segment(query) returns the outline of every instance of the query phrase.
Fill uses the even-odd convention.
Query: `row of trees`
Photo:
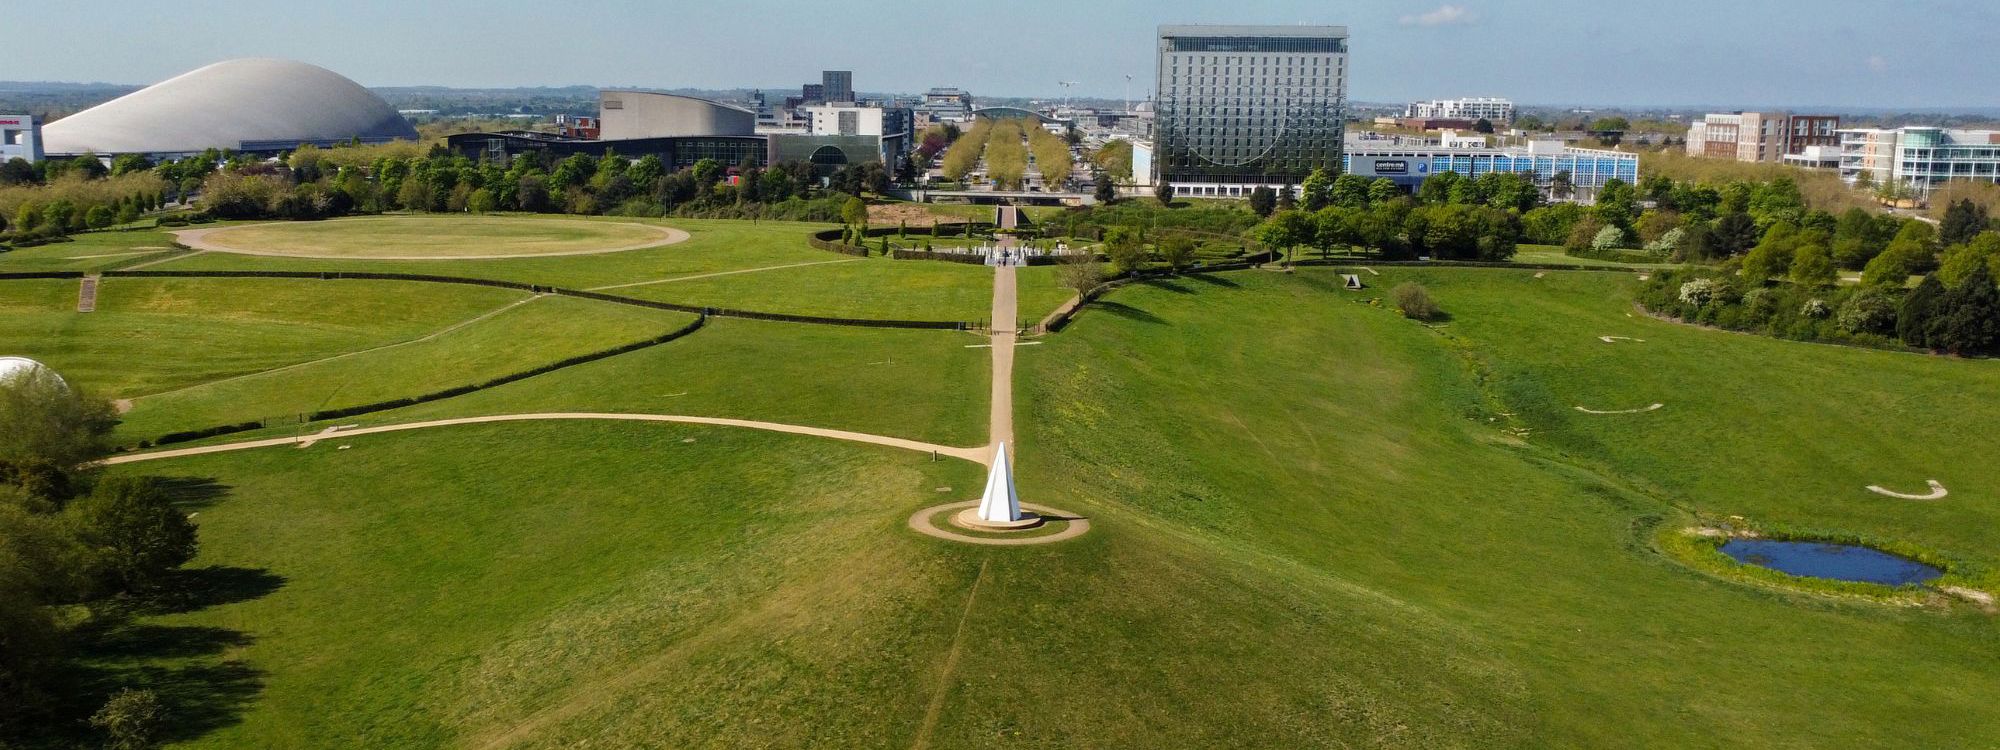
[[[1014,118],[1003,118],[992,120],[985,146],[984,157],[988,178],[1001,190],[1018,190],[1023,186],[1027,168],[1028,152],[1024,142],[1026,135],[1022,126],[1022,120]]]
[[[994,123],[992,119],[980,119],[951,142],[941,161],[941,170],[944,177],[952,181],[962,181],[977,168]]]
[[[1989,264],[1972,266],[1953,283],[1938,273],[1928,274],[1917,287],[1906,291],[1902,285],[1870,284],[1839,286],[1802,271],[1785,280],[1711,270],[1661,272],[1640,292],[1640,302],[1650,310],[1692,322],[1801,340],[1886,346],[1899,345],[1959,355],[2000,355],[2000,290]]]
[[[1477,180],[1447,180],[1442,187],[1407,196],[1385,178],[1371,181],[1349,175],[1328,179],[1324,173],[1315,173],[1304,182],[1297,208],[1280,208],[1253,232],[1260,242],[1284,250],[1301,247],[1318,248],[1322,254],[1369,249],[1391,259],[1427,256],[1443,259],[1502,261],[1514,256],[1523,232],[1515,175],[1488,174]]]
[[[466,212],[513,211],[650,216],[676,215],[772,218],[837,221],[839,201],[820,199],[814,187],[819,180],[811,165],[800,161],[761,169],[747,162],[731,170],[716,160],[704,160],[688,168],[670,172],[658,157],[650,155],[635,160],[613,153],[597,156],[579,154],[559,159],[544,154],[522,155],[507,165],[470,159],[438,149],[423,157],[384,157],[367,166],[337,166],[329,151],[301,147],[281,164],[258,163],[226,167],[202,180],[200,206],[218,218],[273,217],[303,219],[394,210],[429,212]],[[879,164],[848,166],[832,182],[851,193],[887,189],[888,177]]]
[[[95,475],[83,468],[107,452],[106,436],[115,422],[109,403],[81,395],[46,369],[32,369],[0,379],[0,744],[35,726],[64,733],[76,718],[64,701],[89,686],[77,684],[79,670],[66,666],[70,643],[95,624],[90,618],[116,604],[153,595],[197,550],[196,531],[185,512],[175,507],[162,484],[147,478]],[[115,747],[150,741],[160,728],[157,697],[143,691],[126,691],[100,711],[94,723],[107,727]]]
[[[1052,189],[1060,188],[1068,183],[1074,167],[1074,162],[1070,144],[1067,140],[1040,127],[1028,127],[1027,132],[1036,167],[1044,182]]]

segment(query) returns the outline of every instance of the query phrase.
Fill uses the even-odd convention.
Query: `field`
[[[87,693],[129,683],[161,689],[186,747],[1782,747],[1983,747],[2000,742],[2000,630],[1990,609],[1933,591],[1901,604],[1818,593],[1694,568],[1661,551],[1660,534],[1721,518],[1913,545],[1950,561],[1953,582],[2000,592],[2000,479],[1983,464],[2000,411],[1996,363],[1788,342],[1659,322],[1632,307],[1636,273],[1382,267],[1365,291],[1342,290],[1336,268],[1198,275],[1126,285],[1014,354],[1014,420],[1021,499],[1085,514],[1091,532],[1054,545],[1010,548],[965,545],[912,534],[903,521],[920,508],[978,497],[982,467],[917,451],[725,426],[553,420],[449,426],[118,465],[108,471],[174,476],[201,530],[202,550],[186,578],[212,592],[204,601],[107,624],[86,645]],[[75,313],[75,281],[0,280],[0,352],[39,357],[89,389],[134,400],[121,434],[130,438],[312,406],[420,393],[658,335],[692,316],[507,290],[402,282],[109,278],[98,313]],[[362,427],[500,414],[576,412],[729,417],[972,447],[986,443],[991,348],[977,335],[714,318],[686,338],[456,397],[337,421]],[[992,268],[832,255],[803,247],[808,226],[671,220],[691,238],[671,247],[558,259],[399,261],[192,255],[159,267],[413,270],[582,287],[672,302],[861,317],[986,318]],[[1378,299],[1403,280],[1424,284],[1450,317],[1430,326],[1401,318]],[[1070,297],[1047,266],[1017,270],[1024,325]],[[1951,488],[1944,501],[1893,500],[1862,487],[1920,488],[1931,478]],[[333,423],[273,427],[204,441],[217,443],[315,432]]]
[[[658,227],[635,223],[540,218],[399,216],[350,218],[326,221],[259,223],[218,228],[185,230],[184,241],[195,248],[237,253],[317,258],[444,259],[593,254],[658,246],[678,241],[680,235]]]

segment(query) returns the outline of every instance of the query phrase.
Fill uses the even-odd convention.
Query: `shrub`
[[[1616,249],[1622,246],[1624,241],[1624,231],[1616,226],[1606,226],[1600,229],[1589,245],[1592,250],[1601,251]]]
[[[1807,300],[1800,308],[1799,314],[1804,317],[1812,319],[1824,319],[1832,315],[1832,308],[1824,301],[1816,298]]]
[[[1680,288],[1678,297],[1681,302],[1698,307],[1706,306],[1717,299],[1723,284],[1714,279],[1708,278],[1701,278],[1684,283]]]
[[[1672,253],[1679,249],[1685,238],[1686,230],[1676,227],[1667,231],[1656,240],[1646,245],[1644,249],[1650,252],[1662,254]]]
[[[106,747],[115,750],[142,750],[155,747],[165,726],[165,709],[157,694],[150,690],[137,690],[126,688],[116,693],[95,713],[89,718],[90,725],[102,731],[106,738]]]
[[[1894,295],[1880,288],[1861,288],[1852,293],[1841,306],[1836,317],[1836,323],[1842,331],[1852,334],[1887,335],[1894,334],[1898,301]]]
[[[1431,297],[1425,287],[1414,282],[1402,282],[1391,290],[1391,297],[1398,310],[1407,318],[1422,321],[1429,321],[1438,318],[1442,312]]]

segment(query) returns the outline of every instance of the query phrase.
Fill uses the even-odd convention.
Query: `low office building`
[[[43,157],[41,142],[41,127],[36,119],[29,115],[0,115],[0,163],[17,158],[31,163],[41,161]]]
[[[1843,179],[1850,184],[1894,185],[1914,197],[1924,198],[1950,180],[1974,180],[2000,183],[2000,130],[1957,130],[1932,127],[1906,127],[1895,129],[1850,129],[1841,131],[1841,153],[1839,167]]]
[[[1578,198],[1588,199],[1613,178],[1634,185],[1639,177],[1638,155],[1625,152],[1568,147],[1558,141],[1536,141],[1524,147],[1468,148],[1375,144],[1359,139],[1347,143],[1344,172],[1368,178],[1385,178],[1413,192],[1429,177],[1447,171],[1474,178],[1490,173],[1514,173],[1532,178],[1535,184],[1548,191],[1555,184],[1557,174],[1567,173]]]
[[[1494,124],[1512,123],[1517,109],[1512,101],[1504,98],[1475,97],[1469,98],[1431,100],[1411,103],[1405,107],[1405,118],[1474,121],[1485,119]]]

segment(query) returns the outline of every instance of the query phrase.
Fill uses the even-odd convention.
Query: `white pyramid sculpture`
[[[1014,484],[1006,446],[1003,441],[998,447],[978,510],[978,519],[991,523],[1009,523],[1019,521],[1023,518]]]

